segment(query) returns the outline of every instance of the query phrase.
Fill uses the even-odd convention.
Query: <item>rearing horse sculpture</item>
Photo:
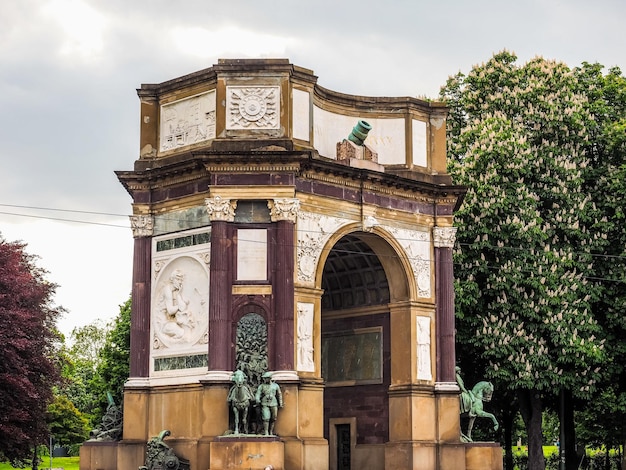
[[[481,381],[476,384],[470,392],[465,390],[461,392],[461,414],[467,414],[469,421],[467,433],[460,436],[466,442],[472,442],[471,434],[475,418],[478,417],[490,418],[493,422],[495,432],[499,427],[498,422],[494,415],[483,410],[483,402],[487,402],[491,400],[494,388],[491,382]]]
[[[236,370],[231,377],[231,379],[234,383],[229,392],[227,399],[232,408],[235,422],[234,425],[234,434],[239,434],[239,425],[240,417],[243,424],[243,430],[244,434],[248,434],[248,415],[250,404],[254,399],[254,395],[246,382],[247,378],[245,374],[240,370]]]

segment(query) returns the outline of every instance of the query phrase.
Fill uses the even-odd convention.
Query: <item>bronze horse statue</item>
[[[251,389],[246,383],[247,377],[241,370],[236,370],[231,377],[231,379],[235,384],[230,388],[227,399],[232,408],[234,416],[234,434],[239,434],[239,428],[240,416],[243,426],[243,430],[244,434],[248,434],[248,414],[250,405],[254,400],[254,395]]]
[[[483,402],[487,402],[491,400],[494,388],[491,382],[481,381],[476,384],[471,391],[462,391],[460,399],[461,411],[461,415],[467,415],[469,419],[467,434],[461,434],[462,440],[466,442],[472,442],[471,433],[476,417],[490,418],[494,424],[493,428],[495,432],[500,427],[494,415],[483,410]]]

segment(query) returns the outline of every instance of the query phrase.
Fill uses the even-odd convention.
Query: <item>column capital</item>
[[[233,222],[235,215],[235,209],[237,205],[237,200],[225,199],[218,196],[204,199],[210,221],[218,221]]]
[[[279,198],[267,200],[270,211],[271,222],[284,221],[289,221],[293,223],[296,222],[300,207],[300,201],[296,198]]]
[[[134,239],[135,238],[150,237],[153,235],[154,221],[153,217],[150,215],[130,215],[129,218]]]
[[[456,238],[457,227],[433,227],[433,234],[434,246],[437,248],[453,248]]]

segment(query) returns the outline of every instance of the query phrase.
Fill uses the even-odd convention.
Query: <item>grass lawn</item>
[[[65,470],[79,470],[79,457],[58,457],[52,459],[52,468],[62,468]],[[50,469],[50,461],[49,457],[42,457],[42,460],[39,465],[39,470]],[[6,463],[0,463],[0,470],[10,470],[15,469],[10,464]],[[26,469],[30,469],[33,467],[27,466]]]

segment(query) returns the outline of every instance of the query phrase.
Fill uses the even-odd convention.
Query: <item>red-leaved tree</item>
[[[7,242],[0,234],[0,461],[19,462],[31,458],[36,446],[47,441],[46,409],[52,398],[52,387],[59,382],[59,371],[56,352],[59,339],[55,322],[64,309],[53,306],[52,301],[56,286],[46,281],[44,277],[47,272],[35,265],[35,257],[24,251],[25,245],[19,242]]]

